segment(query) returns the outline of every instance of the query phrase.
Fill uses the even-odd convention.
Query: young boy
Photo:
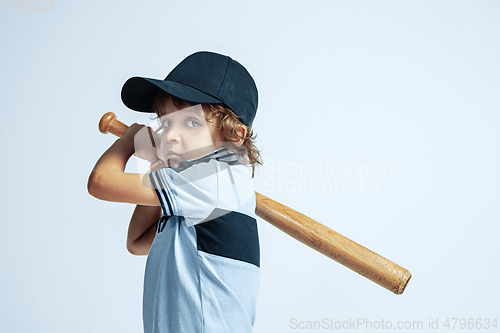
[[[209,52],[198,52],[186,58],[163,80],[135,77],[128,80],[122,90],[122,99],[126,106],[136,111],[156,112],[161,122],[161,132],[154,142],[158,149],[139,144],[150,135],[145,127],[134,124],[99,159],[89,179],[89,192],[99,199],[138,204],[131,220],[127,245],[130,252],[137,254],[148,254],[144,283],[143,316],[145,332],[251,332],[255,317],[255,306],[259,286],[260,264],[259,246],[255,210],[255,195],[252,184],[253,170],[260,161],[260,156],[254,145],[251,127],[257,108],[257,91],[254,81],[244,67],[227,56]],[[149,176],[150,183],[144,186],[138,174],[124,174],[125,164],[133,153],[152,162],[152,171]]]

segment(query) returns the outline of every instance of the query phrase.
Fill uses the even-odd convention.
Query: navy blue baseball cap
[[[152,108],[153,100],[160,89],[178,98],[195,103],[201,103],[222,104],[232,110],[246,126],[251,127],[256,114],[258,103],[258,92],[255,82],[247,70],[238,62],[227,56],[211,52],[203,51],[194,53],[186,58],[173,69],[164,80],[141,77],[132,77],[125,82],[121,92],[122,101],[130,109],[142,112],[154,112]]]

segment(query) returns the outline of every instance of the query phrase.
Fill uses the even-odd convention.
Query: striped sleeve
[[[171,216],[183,216],[188,226],[194,225],[203,221],[213,212],[216,207],[218,199],[218,188],[217,161],[211,159],[209,162],[196,164],[182,171],[177,172],[171,168],[164,167],[150,174],[151,181],[160,201],[164,215]]]

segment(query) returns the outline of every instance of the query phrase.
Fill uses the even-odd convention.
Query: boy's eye
[[[188,120],[187,122],[188,126],[192,127],[196,127],[200,125],[200,123],[198,121],[194,120]]]
[[[164,121],[163,121],[161,125],[162,127],[166,127],[170,126],[172,122],[170,121],[172,120],[166,120]]]

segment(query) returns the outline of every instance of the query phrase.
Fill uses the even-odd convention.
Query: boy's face
[[[165,164],[171,167],[178,167],[181,161],[188,160],[204,155],[222,146],[223,138],[221,132],[217,129],[217,125],[215,121],[211,123],[206,121],[204,112],[200,104],[194,106],[182,107],[178,108],[174,104],[170,96],[166,101],[163,107],[160,118],[162,131],[160,145],[161,155]]]

